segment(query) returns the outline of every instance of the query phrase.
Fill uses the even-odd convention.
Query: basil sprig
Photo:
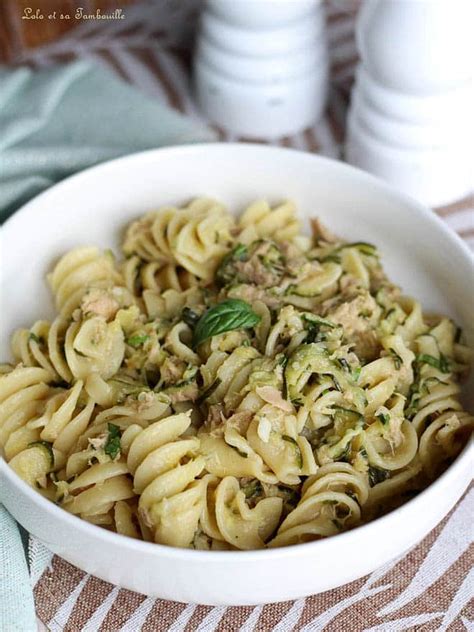
[[[193,346],[196,347],[207,339],[219,334],[233,330],[250,328],[256,325],[260,322],[260,317],[254,312],[249,304],[242,300],[238,299],[228,299],[216,305],[203,314],[195,326],[193,340]]]

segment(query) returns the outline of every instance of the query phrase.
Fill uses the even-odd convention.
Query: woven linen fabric
[[[52,554],[35,539],[30,539],[28,555],[37,615],[46,628],[55,632],[101,631],[106,632],[235,632],[286,632],[295,631],[364,632],[431,631],[474,632],[474,610],[472,604],[474,582],[473,555],[474,492],[470,491],[458,504],[446,519],[409,553],[369,576],[328,592],[292,602],[251,607],[209,607],[158,600],[120,589],[86,574]],[[93,22],[81,25],[67,37],[39,49],[18,54],[16,61],[34,68],[44,68],[73,59],[94,59],[140,89],[158,103],[163,103],[197,121],[203,121],[193,101],[190,81],[189,52],[199,0],[147,0],[125,10],[126,19],[118,23],[97,24]],[[331,88],[327,115],[314,126],[290,137],[259,141],[317,153],[341,159],[344,136],[344,123],[357,55],[354,40],[354,21],[358,0],[330,0],[326,3],[331,67]],[[474,249],[474,198],[469,196],[435,212]],[[246,141],[218,129],[220,141]]]
[[[52,632],[100,631],[105,632],[320,632],[393,632],[405,630],[451,632],[473,630],[474,608],[471,600],[474,595],[473,548],[474,488],[472,488],[435,530],[406,555],[393,561],[369,575],[339,588],[303,599],[254,607],[213,607],[179,603],[150,598],[117,587],[84,573],[55,555],[47,568],[40,578],[33,578],[37,615]],[[30,561],[34,566],[37,556],[44,556],[44,549],[34,539],[30,545]]]

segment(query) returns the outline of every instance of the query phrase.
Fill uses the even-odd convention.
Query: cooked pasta
[[[460,381],[469,369],[470,353],[453,321],[441,315],[425,314],[417,300],[406,296],[385,276],[376,247],[364,242],[348,243],[334,236],[315,219],[311,221],[312,237],[303,236],[293,202],[271,205],[263,199],[250,204],[237,221],[219,201],[200,197],[181,207],[166,206],[133,221],[125,231],[122,261],[93,247],[78,247],[62,257],[48,276],[58,314],[52,321],[41,320],[12,334],[13,363],[0,365],[0,452],[17,474],[46,497],[78,517],[125,536],[173,546],[218,551],[287,546],[338,534],[374,518],[401,504],[433,481],[462,450],[474,425],[474,419],[460,404]]]

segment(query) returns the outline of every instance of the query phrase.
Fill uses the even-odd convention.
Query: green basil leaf
[[[113,459],[115,459],[119,453],[121,449],[121,433],[120,428],[116,425],[108,422],[108,436],[107,441],[104,447],[104,452],[108,455]]]
[[[37,344],[41,344],[43,342],[42,338],[38,337],[37,335],[32,332],[30,332],[29,336],[29,340],[31,340],[37,343]]]
[[[207,311],[199,320],[194,331],[193,342],[193,346],[196,347],[207,339],[219,334],[233,330],[250,328],[256,325],[260,322],[260,317],[251,308],[249,304],[242,300],[238,299],[229,299],[216,305]]]

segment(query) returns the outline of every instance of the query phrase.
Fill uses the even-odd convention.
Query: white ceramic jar
[[[328,76],[328,59],[325,35],[325,16],[319,0],[209,0],[203,13],[196,50],[194,70],[196,96],[201,109],[211,121],[232,133],[251,138],[273,138],[295,133],[313,124],[320,116],[326,103]]]
[[[257,27],[268,28],[279,26],[285,26],[294,21],[309,17],[314,8],[315,0],[266,0],[262,2],[254,0],[207,0],[207,6],[214,14],[219,16],[226,22],[245,27],[253,28]]]
[[[353,90],[348,122],[346,157],[349,162],[369,171],[430,206],[440,206],[467,195],[473,186],[470,158],[471,114],[473,99],[471,72],[472,68],[472,50],[469,33],[474,4],[469,0],[367,0],[361,10],[357,26],[357,41],[361,60]]]

